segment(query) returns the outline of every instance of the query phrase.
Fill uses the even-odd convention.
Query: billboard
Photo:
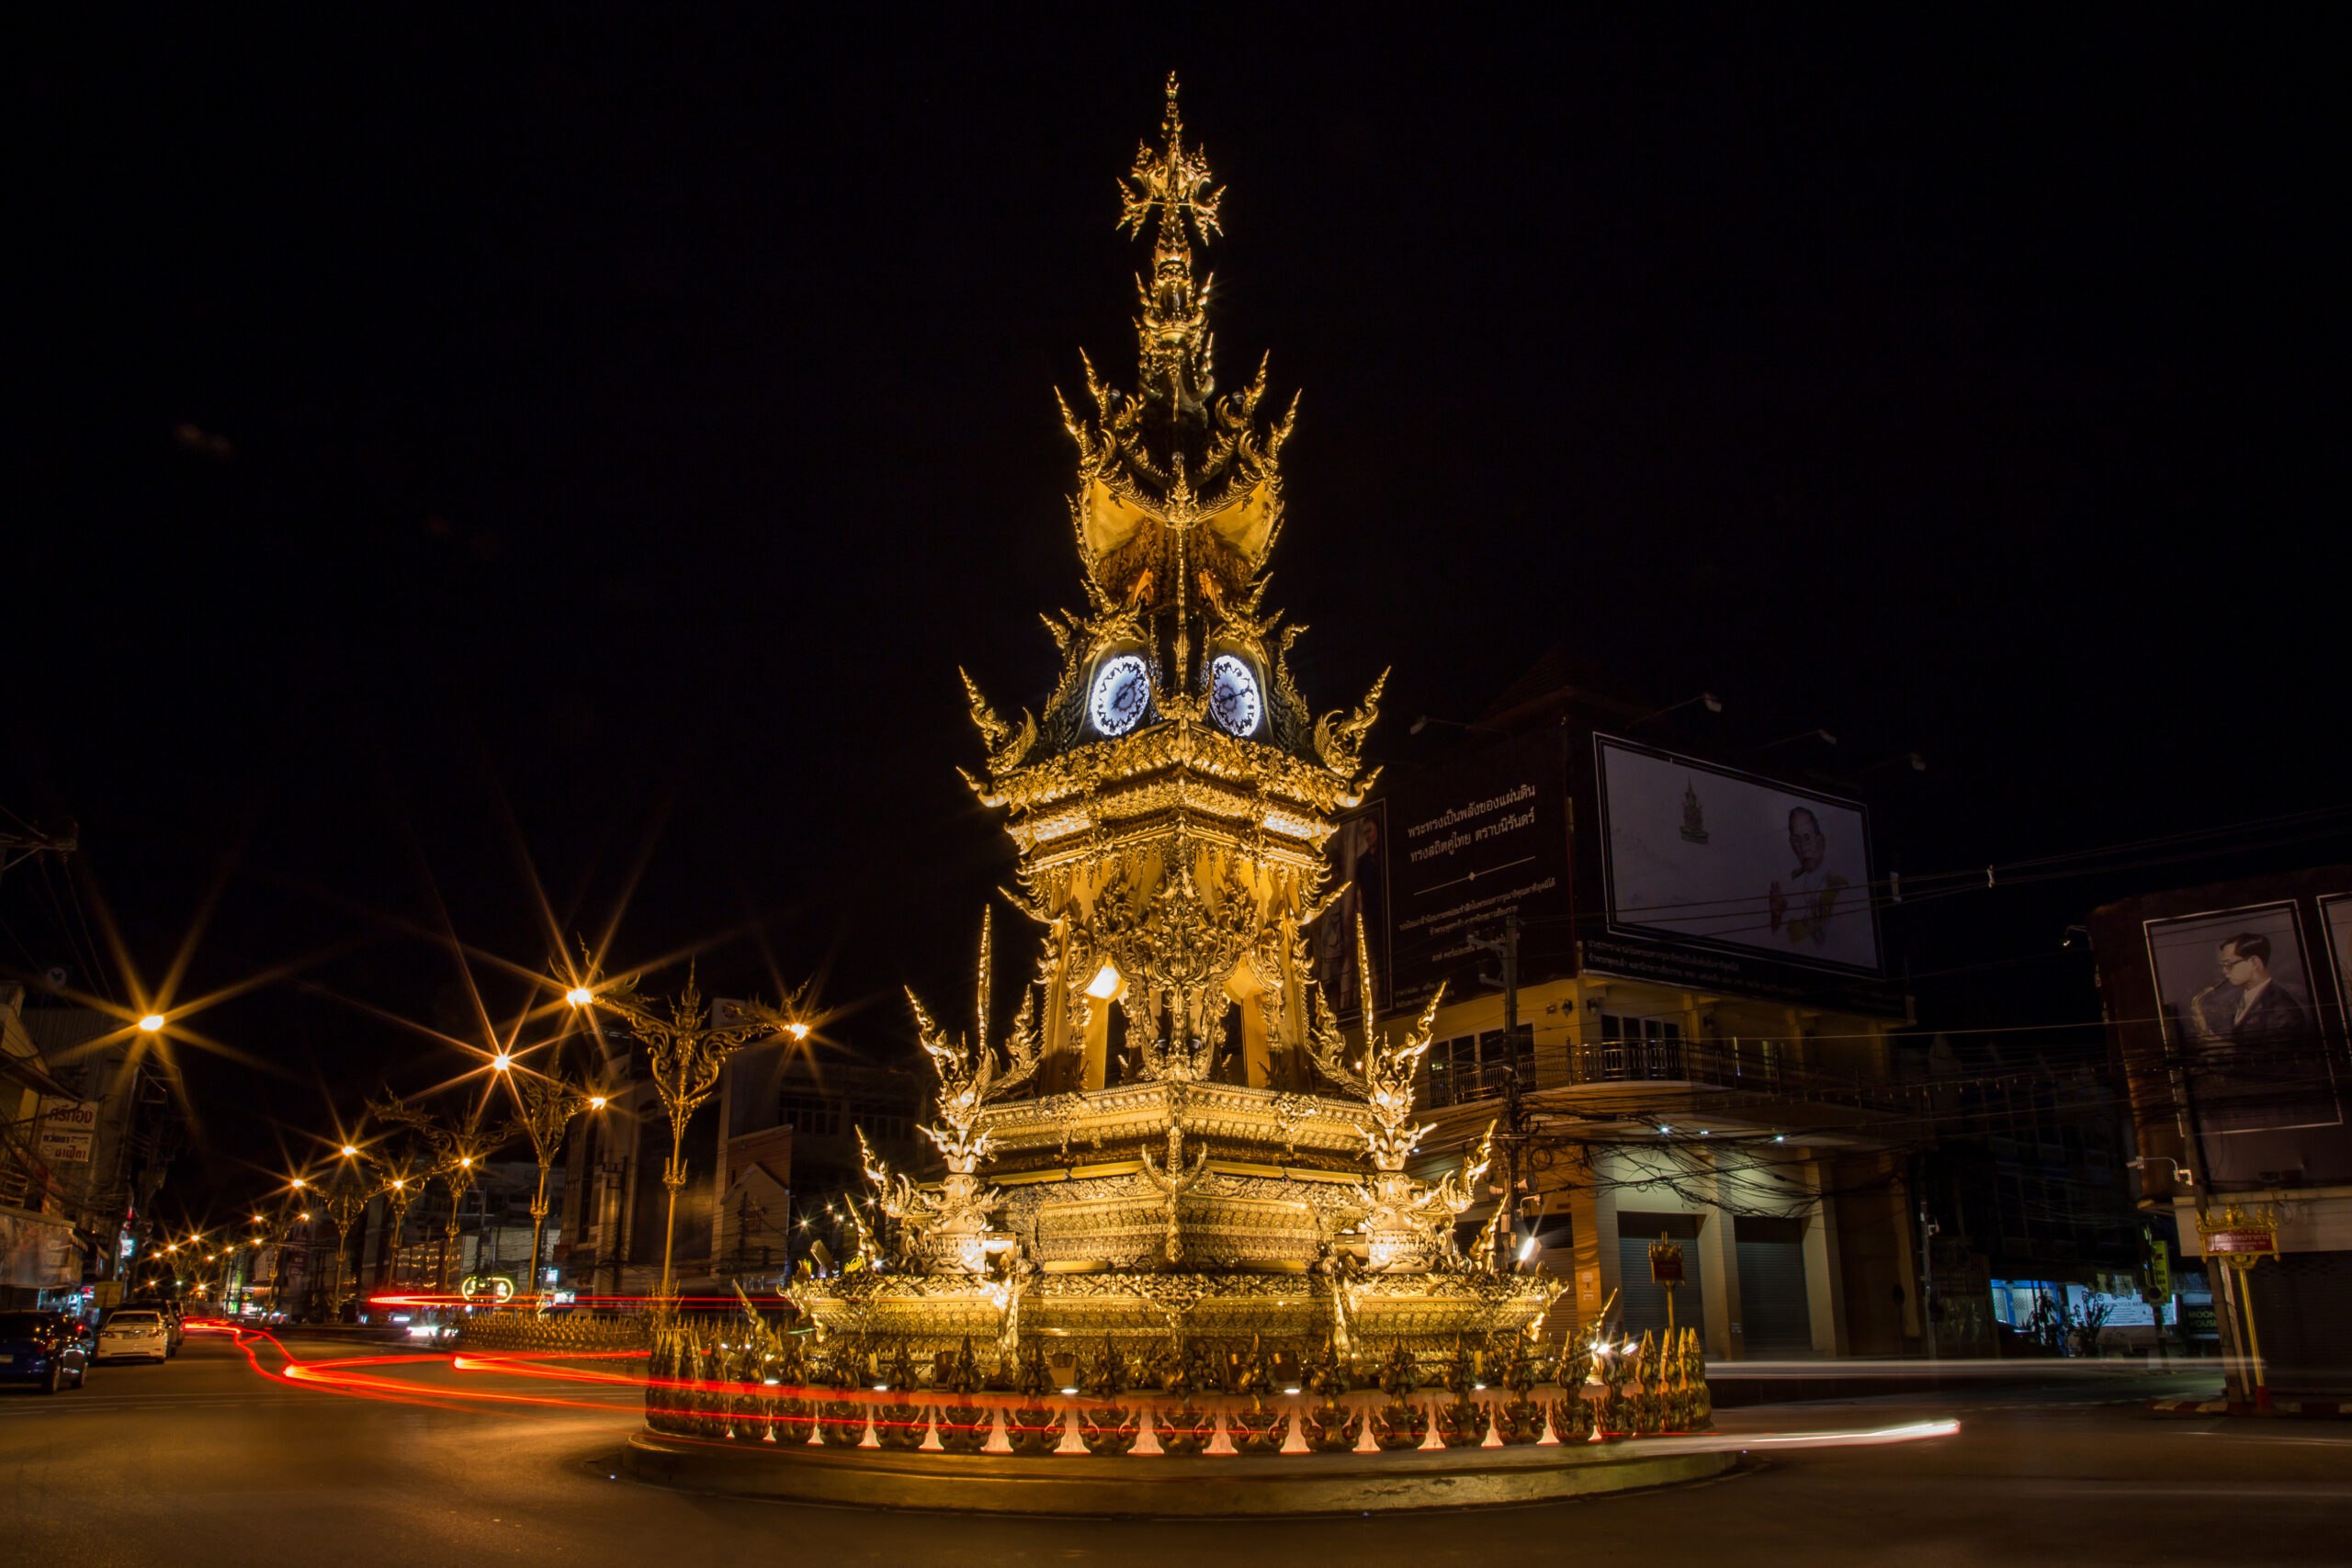
[[[2317,899],[2324,942],[2327,947],[2337,1001],[2337,1032],[2340,1035],[2352,1033],[2352,1017],[2344,1013],[2346,998],[2352,998],[2352,894],[2335,894]]]
[[[1361,919],[1374,971],[1375,1015],[1394,993],[1389,964],[1386,802],[1377,800],[1339,820],[1326,847],[1333,885],[1345,884],[1344,891],[1313,929],[1313,974],[1322,996],[1339,1018],[1354,1018],[1363,1007],[1356,934]]]
[[[2346,1050],[2344,988],[2352,956],[2352,865],[2336,864],[2140,896],[2100,907],[2088,917],[2104,1010],[2127,1085],[2138,1141],[2148,1160],[2139,1178],[2143,1201],[2168,1203],[2179,1195],[2174,1171],[2186,1167],[2209,1192],[2352,1182],[2352,1118],[2344,1104],[2352,1061]]]
[[[2284,899],[2145,921],[2143,927],[2159,1009],[2177,1047],[2188,1060],[2200,1130],[2211,1144],[2236,1136],[2342,1125],[2343,1116],[2331,1055],[2323,1044],[2311,964],[2303,948],[2295,900]],[[2227,1167],[2242,1163],[2214,1148],[2211,1157]]]
[[[1470,945],[1470,936],[1495,937],[1509,915],[1520,919],[1521,980],[1566,967],[1573,952],[1565,760],[1557,731],[1541,730],[1457,755],[1396,781],[1388,792],[1390,846],[1385,856],[1391,907],[1393,982],[1388,988],[1391,1004],[1405,1007],[1444,981],[1459,995],[1479,967],[1493,967],[1491,956]]]
[[[1603,901],[1611,931],[1656,942],[1849,976],[1875,977],[1884,970],[1871,863],[1868,822],[1862,805],[1598,733],[1593,737]]]

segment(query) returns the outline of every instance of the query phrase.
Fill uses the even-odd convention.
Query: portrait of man
[[[1829,921],[1836,912],[1840,896],[1850,885],[1848,879],[1826,869],[1829,844],[1815,811],[1801,805],[1788,812],[1787,831],[1790,850],[1796,863],[1795,869],[1785,878],[1771,882],[1767,900],[1771,928],[1794,947],[1827,945]]]
[[[2198,1122],[2216,1179],[2252,1179],[2264,1170],[2301,1168],[2309,1156],[2301,1143],[2269,1135],[2343,1123],[2332,1061],[2312,1007],[2312,972],[2294,901],[2283,900],[2146,922],[2159,1005],[2169,1032],[2186,1057]]]
[[[2219,978],[2191,998],[2183,1010],[2183,1021],[2191,1037],[2211,1045],[2223,1043],[2238,1049],[2259,1048],[2308,1040],[2312,1036],[2312,1018],[2304,1000],[2272,973],[2273,943],[2259,931],[2241,931],[2220,942],[2215,953]]]

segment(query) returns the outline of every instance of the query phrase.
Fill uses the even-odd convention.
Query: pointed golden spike
[[[1368,1046],[1372,1037],[1376,1009],[1374,999],[1375,995],[1374,976],[1369,958],[1368,943],[1363,918],[1360,910],[1356,920],[1359,971],[1360,1002],[1362,1006],[1365,1036]]]
[[[992,942],[992,908],[984,905],[979,951],[976,1017],[977,1060],[987,1061],[989,1049],[988,1038]]]

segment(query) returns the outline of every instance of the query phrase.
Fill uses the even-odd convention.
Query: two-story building
[[[1540,670],[1465,731],[1458,748],[1419,767],[1393,766],[1381,792],[1333,836],[1333,868],[1349,888],[1316,936],[1318,979],[1342,1009],[1360,1006],[1354,950],[1361,919],[1385,1028],[1404,1028],[1443,987],[1421,1076],[1431,1169],[1458,1158],[1494,1124],[1498,1150],[1486,1200],[1462,1216],[1464,1245],[1486,1224],[1506,1177],[1516,1197],[1505,1243],[1563,1280],[1550,1325],[1559,1334],[1607,1310],[1628,1329],[1698,1325],[1713,1358],[1905,1354],[1920,1347],[1920,1258],[1905,1147],[1921,1127],[1890,1074],[1890,1036],[1908,1022],[1908,999],[1891,980],[1883,924],[1895,889],[1877,874],[1865,803],[1822,783],[1725,764],[1664,739],[1653,715]],[[1679,1249],[1682,1280],[1671,1292],[1652,1282],[1651,1249],[1662,1240]]]

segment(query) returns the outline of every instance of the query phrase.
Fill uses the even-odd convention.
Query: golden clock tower
[[[1123,1081],[1221,1081],[1292,1093],[1317,1089],[1303,927],[1321,911],[1331,813],[1357,804],[1373,777],[1358,764],[1380,685],[1352,715],[1313,716],[1291,680],[1284,655],[1301,628],[1262,610],[1267,562],[1283,521],[1279,457],[1296,412],[1261,420],[1266,366],[1239,391],[1216,393],[1205,316],[1214,279],[1195,279],[1192,245],[1217,234],[1219,197],[1202,153],[1187,146],[1171,80],[1160,147],[1143,146],[1123,187],[1123,229],[1152,234],[1151,274],[1139,281],[1137,389],[1128,394],[1085,372],[1091,418],[1062,412],[1079,451],[1078,486],[1069,503],[1088,609],[1046,622],[1063,652],[1063,671],[1043,714],[1008,725],[971,689],[972,712],[990,750],[980,799],[1009,810],[1027,910],[1046,931],[1038,1093],[1092,1092]]]
[[[920,1036],[939,1077],[938,1121],[926,1132],[946,1162],[943,1179],[921,1185],[868,1157],[886,1225],[839,1278],[804,1282],[801,1298],[827,1329],[946,1353],[966,1338],[994,1338],[1009,1358],[1027,1337],[1103,1337],[1152,1355],[1172,1337],[1300,1354],[1373,1334],[1419,1351],[1521,1326],[1541,1314],[1546,1288],[1457,1246],[1453,1229],[1487,1165],[1483,1148],[1433,1185],[1405,1175],[1419,1139],[1412,1089],[1437,1002],[1400,1038],[1342,1037],[1309,975],[1305,932],[1334,899],[1322,852],[1335,813],[1358,805],[1373,776],[1360,762],[1380,685],[1351,711],[1312,714],[1284,660],[1299,630],[1261,606],[1283,511],[1278,459],[1293,422],[1261,418],[1267,373],[1219,396],[1192,246],[1217,234],[1219,198],[1204,157],[1186,143],[1171,79],[1160,145],[1142,148],[1123,186],[1123,228],[1152,238],[1151,274],[1139,281],[1137,389],[1119,391],[1086,369],[1091,418],[1063,412],[1080,458],[1069,511],[1087,607],[1047,619],[1064,664],[1043,713],[1001,719],[966,677],[973,717],[988,748],[985,778],[967,777],[1018,843],[1020,891],[1006,894],[1037,926],[1038,969],[1011,1027],[992,1041],[988,1008],[991,930],[983,920],[978,1013],[971,1033],[950,1033],[916,1003]]]

